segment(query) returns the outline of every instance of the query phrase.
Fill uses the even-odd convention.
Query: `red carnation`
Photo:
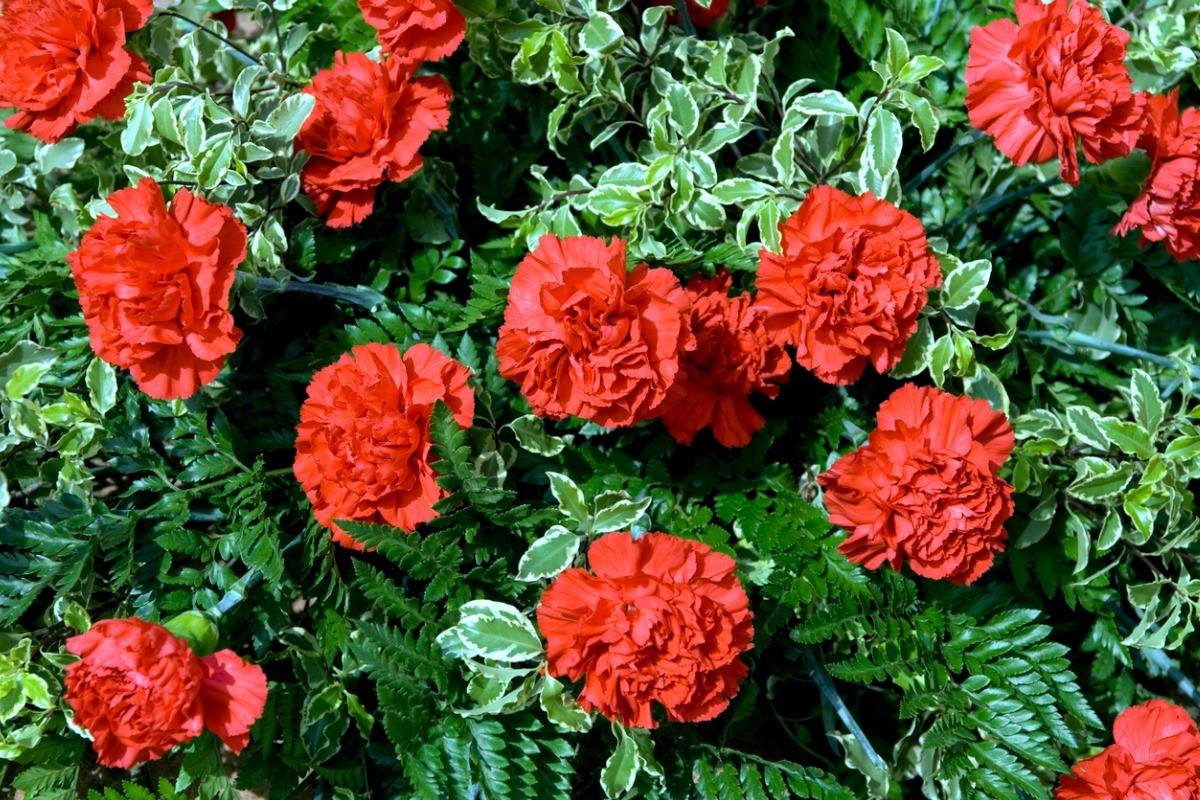
[[[1019,165],[1045,162],[1057,156],[1061,159],[1060,176],[1073,186],[1079,183],[1077,141],[1090,162],[1099,163],[1129,154],[1138,139],[1144,101],[1132,92],[1130,75],[1124,63],[1129,34],[1104,20],[1102,13],[1083,0],[1057,0],[1045,6],[1040,0],[1016,0],[1017,25],[1007,18],[973,30],[966,78],[968,89],[966,104],[972,125],[994,137],[997,148]]]
[[[820,479],[831,522],[851,532],[838,549],[851,561],[873,570],[886,563],[897,571],[906,557],[917,575],[969,585],[993,565],[994,554],[1003,550],[1007,536],[1002,524],[1013,514],[1012,487],[996,474],[1015,446],[1013,432],[1005,416],[991,408],[986,401],[953,395],[938,389],[905,384],[879,407],[876,429],[861,448],[840,458]]]
[[[364,548],[335,523],[339,519],[391,525],[409,532],[437,516],[432,505],[447,495],[436,483],[437,474],[431,465],[429,427],[434,405],[439,400],[446,402],[460,426],[470,427],[474,413],[474,396],[467,384],[469,369],[427,345],[417,343],[403,354],[394,346],[375,343],[359,346],[313,376],[300,414],[294,471],[312,505],[317,521],[330,528],[335,542],[360,551]]]
[[[627,273],[624,241],[615,238],[607,246],[601,238],[578,236],[563,239],[547,234],[519,265],[514,275],[497,347],[500,375],[521,383],[523,393],[536,413],[558,419],[572,414],[608,427],[626,426],[651,417],[663,400],[680,367],[680,352],[694,345],[687,323],[689,302],[672,271],[640,265]]]
[[[100,764],[127,769],[135,764],[159,758],[175,746],[193,738],[206,729],[213,731],[237,754],[247,745],[249,729],[262,714],[267,694],[267,683],[262,668],[244,661],[229,649],[200,658],[195,655],[188,644],[160,625],[130,618],[99,621],[88,632],[67,640],[67,649],[82,659],[66,667],[66,699],[75,712],[75,723],[89,731]]]
[[[448,84],[439,76],[411,78],[417,65],[389,56],[381,64],[360,53],[336,53],[334,67],[318,72],[304,92],[315,97],[317,102],[297,137],[297,146],[311,154],[301,173],[302,186],[330,227],[344,228],[364,220],[373,210],[376,188],[385,181],[400,182],[414,174],[423,165],[419,149],[434,131],[446,130],[452,93]]]
[[[125,49],[128,33],[143,27],[153,11],[152,0],[5,0],[0,6],[0,105],[20,109],[5,121],[10,129],[25,131],[46,142],[57,142],[81,124],[100,116],[113,121],[124,117],[126,99],[136,82],[152,80],[146,61]]]
[[[401,60],[417,63],[438,60],[452,54],[465,37],[466,19],[452,0],[357,0],[364,19],[378,31],[382,50]]]
[[[848,384],[858,380],[869,362],[883,374],[901,359],[907,341],[917,328],[919,314],[927,301],[927,289],[941,285],[940,266],[930,253],[922,225],[915,217],[868,193],[854,198],[829,185],[812,188],[799,208],[782,226],[781,254],[762,250],[757,281],[758,305],[767,312],[767,327],[777,341],[796,346],[796,361],[827,383]]]
[[[1176,91],[1165,97],[1157,96],[1149,98],[1143,134],[1139,143],[1153,158],[1153,168],[1140,194],[1133,202],[1115,229],[1116,233],[1123,235],[1136,228],[1140,229],[1143,243],[1160,240],[1179,262],[1200,258],[1200,109],[1190,108],[1179,114]]]
[[[712,719],[728,707],[748,669],[739,657],[753,646],[752,616],[746,595],[737,578],[735,561],[700,542],[650,532],[635,541],[630,533],[610,533],[594,541],[587,556],[593,573],[575,568],[564,571],[544,593],[537,611],[538,625],[547,642],[548,673],[585,683],[578,702],[586,711],[596,709],[610,719],[632,727],[655,728],[651,703],[662,704],[670,721],[693,722]]]
[[[685,288],[691,302],[690,326],[696,340],[696,348],[683,354],[679,371],[659,414],[674,439],[689,445],[699,431],[711,425],[716,440],[727,447],[745,446],[766,421],[748,400],[753,391],[774,399],[790,373],[790,360],[783,346],[772,342],[767,333],[764,310],[753,304],[751,295],[727,296],[732,277],[722,270],[711,281],[696,275]]]
[[[1200,734],[1195,723],[1184,710],[1164,700],[1157,699],[1127,709],[1119,716],[1113,727],[1114,743],[1101,753],[1076,764],[1072,775],[1064,777],[1055,793],[1055,800],[1193,800],[1200,797]]]
[[[246,229],[227,206],[207,201],[182,188],[167,207],[161,189],[151,178],[143,178],[136,187],[119,190],[107,198],[117,217],[101,216],[82,238],[79,248],[68,255],[94,352],[116,367],[129,369],[142,392],[159,399],[189,398],[218,375],[228,355],[242,338],[228,306],[236,268],[246,256]]]

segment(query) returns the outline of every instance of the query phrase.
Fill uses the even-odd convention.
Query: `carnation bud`
[[[202,613],[197,611],[186,611],[175,616],[163,623],[164,627],[176,636],[186,641],[195,655],[202,657],[215,653],[218,643],[218,630],[215,624],[206,616]]]

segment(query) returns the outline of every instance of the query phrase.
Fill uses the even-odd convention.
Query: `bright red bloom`
[[[127,769],[135,764],[159,758],[175,746],[191,739],[206,729],[213,731],[237,754],[248,744],[249,730],[262,713],[267,695],[267,683],[262,668],[244,661],[229,649],[201,658],[195,655],[188,644],[161,625],[130,618],[98,621],[88,632],[67,640],[67,649],[82,658],[66,668],[67,701],[75,711],[75,722],[90,732],[100,764]]]
[[[152,0],[5,0],[0,6],[0,105],[20,109],[5,121],[10,129],[25,131],[46,142],[57,142],[79,125],[100,116],[112,121],[124,118],[126,97],[132,92],[134,83],[153,79],[146,62],[125,49],[128,33],[143,27],[153,11]]]
[[[787,382],[790,369],[790,360],[783,346],[771,341],[766,329],[764,310],[752,304],[752,295],[727,296],[732,281],[729,273],[722,271],[711,280],[696,275],[685,288],[691,302],[690,326],[696,340],[696,349],[683,354],[680,369],[659,414],[672,436],[682,444],[691,444],[698,431],[710,426],[716,439],[727,448],[745,446],[766,421],[749,401],[750,393],[756,392],[771,398],[778,396],[779,384]]]
[[[432,506],[447,494],[436,482],[437,475],[430,460],[430,422],[435,402],[444,400],[461,426],[470,427],[474,413],[474,396],[467,384],[469,369],[426,344],[415,344],[402,355],[395,346],[375,343],[357,346],[314,376],[300,414],[294,471],[312,505],[317,521],[331,529],[334,542],[359,550],[365,549],[335,523],[339,519],[391,525],[409,532],[437,516]]]
[[[311,154],[301,173],[302,186],[330,227],[344,228],[364,220],[373,210],[376,188],[386,181],[401,182],[420,170],[423,161],[418,151],[433,132],[447,129],[451,89],[441,76],[411,78],[417,65],[389,56],[382,63],[373,61],[361,53],[336,53],[334,67],[318,72],[304,92],[315,97],[317,102],[296,139],[297,146]]]
[[[997,148],[1019,165],[1045,162],[1057,156],[1061,161],[1061,178],[1076,186],[1080,180],[1076,144],[1082,144],[1085,157],[1094,164],[1130,154],[1139,136],[1144,100],[1132,92],[1130,75],[1124,63],[1129,35],[1122,29],[1105,21],[1101,12],[1083,0],[1057,0],[1045,6],[1040,0],[1016,0],[1017,25],[1010,20],[999,20],[973,30],[966,78],[968,89],[966,104],[972,125],[994,137]]]
[[[1114,232],[1123,235],[1136,228],[1140,229],[1143,243],[1160,240],[1179,262],[1200,258],[1200,109],[1190,108],[1180,113],[1177,104],[1177,94],[1175,90],[1170,95],[1149,97],[1143,135],[1139,143],[1153,159],[1153,168],[1140,194],[1132,203]]]
[[[466,19],[452,0],[357,0],[364,19],[378,31],[382,50],[397,58],[414,63],[439,60],[453,53],[463,40],[466,30]]]
[[[575,568],[564,571],[543,594],[537,613],[539,627],[547,642],[548,674],[586,681],[578,701],[585,710],[598,710],[610,719],[632,727],[655,728],[651,703],[661,703],[670,721],[693,722],[713,719],[730,704],[748,670],[739,655],[752,648],[753,628],[747,595],[737,580],[735,561],[699,542],[660,533],[648,533],[635,541],[629,533],[609,533],[591,544],[587,559],[594,574]]]
[[[1113,727],[1114,743],[1101,753],[1076,764],[1072,775],[1063,778],[1055,793],[1055,800],[1193,800],[1200,797],[1200,736],[1196,724],[1182,708],[1159,698],[1127,709],[1118,718]]]
[[[869,362],[881,373],[890,370],[902,357],[907,340],[916,330],[920,312],[927,302],[927,289],[941,285],[940,266],[930,253],[922,225],[915,217],[868,193],[854,198],[829,185],[812,188],[797,211],[782,226],[781,254],[761,251],[757,282],[757,304],[766,311],[768,329],[776,340],[796,347],[796,361],[827,383],[848,384],[858,380]]]
[[[640,265],[627,273],[624,241],[616,238],[607,246],[601,238],[578,236],[563,239],[547,234],[516,269],[497,346],[500,375],[522,384],[522,391],[537,414],[558,419],[572,414],[608,427],[621,427],[649,418],[663,401],[678,372],[681,352],[694,345],[687,323],[690,302],[671,270]]]
[[[82,238],[79,248],[68,255],[93,349],[99,357],[117,367],[129,369],[142,392],[159,399],[187,398],[217,377],[229,353],[233,352],[242,335],[234,323],[229,303],[236,268],[246,256],[247,237],[245,227],[227,206],[200,198],[185,189],[179,190],[167,208],[161,189],[151,178],[143,178],[136,187],[116,191],[106,200],[118,216],[101,216]]]
[[[1014,447],[1014,434],[1004,414],[994,411],[986,401],[953,395],[938,389],[905,384],[879,407],[876,429],[861,448],[842,457],[819,478],[831,522],[851,532],[838,549],[851,561],[873,570],[887,563],[897,571],[905,557],[917,575],[969,585],[992,566],[995,553],[1003,551],[1007,536],[1002,524],[1013,514],[1012,487],[997,475]]]

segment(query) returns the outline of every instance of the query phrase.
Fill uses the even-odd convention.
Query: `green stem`
[[[817,658],[811,648],[806,648],[804,652],[806,662],[822,696],[833,708],[839,718],[849,731],[859,742],[869,760],[879,769],[887,771],[887,765],[878,754],[838,693],[831,678]]]
[[[282,283],[269,278],[254,277],[256,290],[261,294],[269,294],[285,292],[297,292],[329,297],[357,305],[368,310],[372,310],[387,302],[387,298],[379,292],[362,287],[349,287],[290,280]]]
[[[1200,379],[1200,367],[1168,357],[1118,343],[1106,341],[1093,336],[1074,331],[1021,331],[1022,338],[1038,341],[1049,341],[1070,347],[1087,348],[1138,359],[1164,367],[1185,367],[1193,379]]]
[[[697,32],[693,22],[690,17],[687,7],[686,0],[675,0],[675,6],[686,35],[691,36],[696,36]]]
[[[910,181],[904,185],[902,191],[906,194],[915,191],[921,187],[927,179],[940,170],[945,163],[960,151],[984,138],[984,132],[976,130],[966,134],[944,152]]]
[[[237,58],[245,63],[255,65],[261,65],[261,61],[223,35],[179,13],[169,9],[160,9],[157,13],[178,19],[191,29],[199,30],[217,39],[227,46],[234,53]]]
[[[1055,185],[1060,182],[1060,178],[1056,176],[1032,185],[1028,185],[1014,191],[991,197],[977,205],[971,206],[962,213],[942,225],[927,231],[932,235],[939,235],[976,217],[983,216],[1010,202],[1021,199]]]

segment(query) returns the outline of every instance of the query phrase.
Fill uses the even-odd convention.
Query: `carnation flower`
[[[126,99],[136,82],[152,80],[147,62],[125,49],[128,33],[143,27],[153,11],[152,0],[5,0],[0,7],[0,105],[19,109],[5,121],[10,129],[25,131],[46,142],[57,142],[81,124],[100,116],[113,121],[124,117]]]
[[[416,344],[403,354],[394,346],[374,343],[356,347],[314,376],[300,414],[294,471],[313,507],[317,521],[331,530],[334,541],[354,549],[365,549],[335,523],[338,519],[390,525],[411,532],[437,515],[432,506],[448,494],[438,486],[429,453],[432,445],[428,430],[435,402],[445,401],[460,426],[470,427],[474,413],[474,396],[467,384],[469,369],[426,344]]]
[[[1200,736],[1196,724],[1182,708],[1159,698],[1127,709],[1119,716],[1113,727],[1114,743],[1101,753],[1076,764],[1071,775],[1063,778],[1055,793],[1055,800],[1193,800],[1200,797]]]
[[[228,649],[201,658],[194,654],[189,645],[162,626],[135,618],[98,621],[88,632],[67,640],[67,649],[82,659],[66,667],[66,699],[74,711],[74,722],[90,732],[100,764],[124,768],[158,758],[177,745],[192,739],[207,728],[219,736],[236,754],[247,745],[249,729],[262,714],[268,690],[265,676],[260,667],[247,663]]]
[[[693,278],[685,288],[691,303],[690,327],[696,340],[696,348],[683,354],[680,367],[659,415],[674,438],[684,444],[690,444],[700,430],[711,426],[716,439],[728,448],[745,446],[766,421],[750,402],[749,397],[753,391],[774,399],[778,395],[780,383],[786,383],[790,369],[790,360],[783,346],[771,341],[767,333],[763,308],[752,305],[752,295],[727,296],[732,277],[722,270],[714,279]]]
[[[466,19],[452,0],[357,0],[364,19],[378,31],[382,50],[399,59],[416,63],[439,60],[453,53],[466,35]]]
[[[966,78],[968,90],[965,102],[972,125],[994,137],[997,148],[1018,164],[1043,163],[1057,156],[1061,161],[1060,172],[1062,179],[1076,186],[1079,182],[1077,141],[1089,162],[1099,163],[1129,154],[1138,139],[1143,101],[1132,92],[1130,75],[1124,63],[1129,34],[1104,20],[1100,11],[1083,0],[1057,0],[1045,5],[1039,0],[1016,0],[1017,25],[1007,18],[973,30]]]
[[[207,201],[182,188],[167,207],[160,187],[151,178],[143,178],[136,187],[116,191],[106,199],[118,216],[101,216],[82,238],[79,248],[68,255],[93,349],[102,360],[129,370],[142,392],[159,399],[188,398],[215,378],[242,337],[228,306],[236,268],[246,256],[246,229],[227,206]]]
[[[607,427],[625,426],[649,418],[662,402],[679,369],[681,351],[695,345],[687,325],[690,302],[671,270],[640,265],[627,273],[624,241],[615,238],[607,246],[602,239],[582,236],[564,238],[546,235],[518,267],[512,281],[497,348],[500,375],[521,383],[523,393],[537,414],[554,418],[576,415]]]
[[[927,301],[927,289],[941,285],[940,267],[930,253],[922,225],[915,217],[868,193],[855,198],[828,185],[812,188],[797,211],[781,227],[782,239],[780,255],[762,250],[757,280],[758,304],[767,314],[767,327],[776,341],[796,346],[796,361],[827,383],[848,384],[858,380],[869,362],[883,374],[901,359],[907,341],[917,328],[919,314]]]
[[[297,138],[297,146],[311,154],[301,173],[302,186],[330,227],[341,228],[359,223],[372,213],[377,187],[385,181],[401,182],[419,170],[423,163],[418,151],[433,131],[445,130],[449,119],[450,86],[439,76],[411,78],[416,65],[388,56],[381,64],[360,53],[336,53],[334,67],[318,72],[304,92],[317,99]]]
[[[986,401],[953,395],[938,389],[907,384],[894,392],[879,408],[876,429],[861,448],[842,457],[819,478],[831,522],[851,532],[838,549],[851,561],[873,570],[886,563],[898,571],[905,557],[917,575],[969,585],[993,565],[994,554],[1003,550],[1007,536],[1002,524],[1013,514],[1012,487],[996,474],[1013,450],[1014,434],[1005,416],[991,408]]]
[[[1149,99],[1143,134],[1139,143],[1153,157],[1153,168],[1140,194],[1133,202],[1113,232],[1123,235],[1136,228],[1140,230],[1143,243],[1160,241],[1179,262],[1200,258],[1200,109],[1191,108],[1179,113],[1176,91],[1165,97],[1157,96]]]
[[[585,682],[578,701],[585,710],[595,710],[629,727],[655,728],[652,703],[662,704],[670,721],[693,722],[713,719],[729,705],[748,669],[738,656],[752,647],[753,630],[747,597],[737,578],[733,559],[699,542],[651,532],[636,540],[627,532],[607,534],[592,543],[587,557],[593,573],[575,567],[562,572],[543,595],[537,611],[538,625],[547,642],[548,674]]]

